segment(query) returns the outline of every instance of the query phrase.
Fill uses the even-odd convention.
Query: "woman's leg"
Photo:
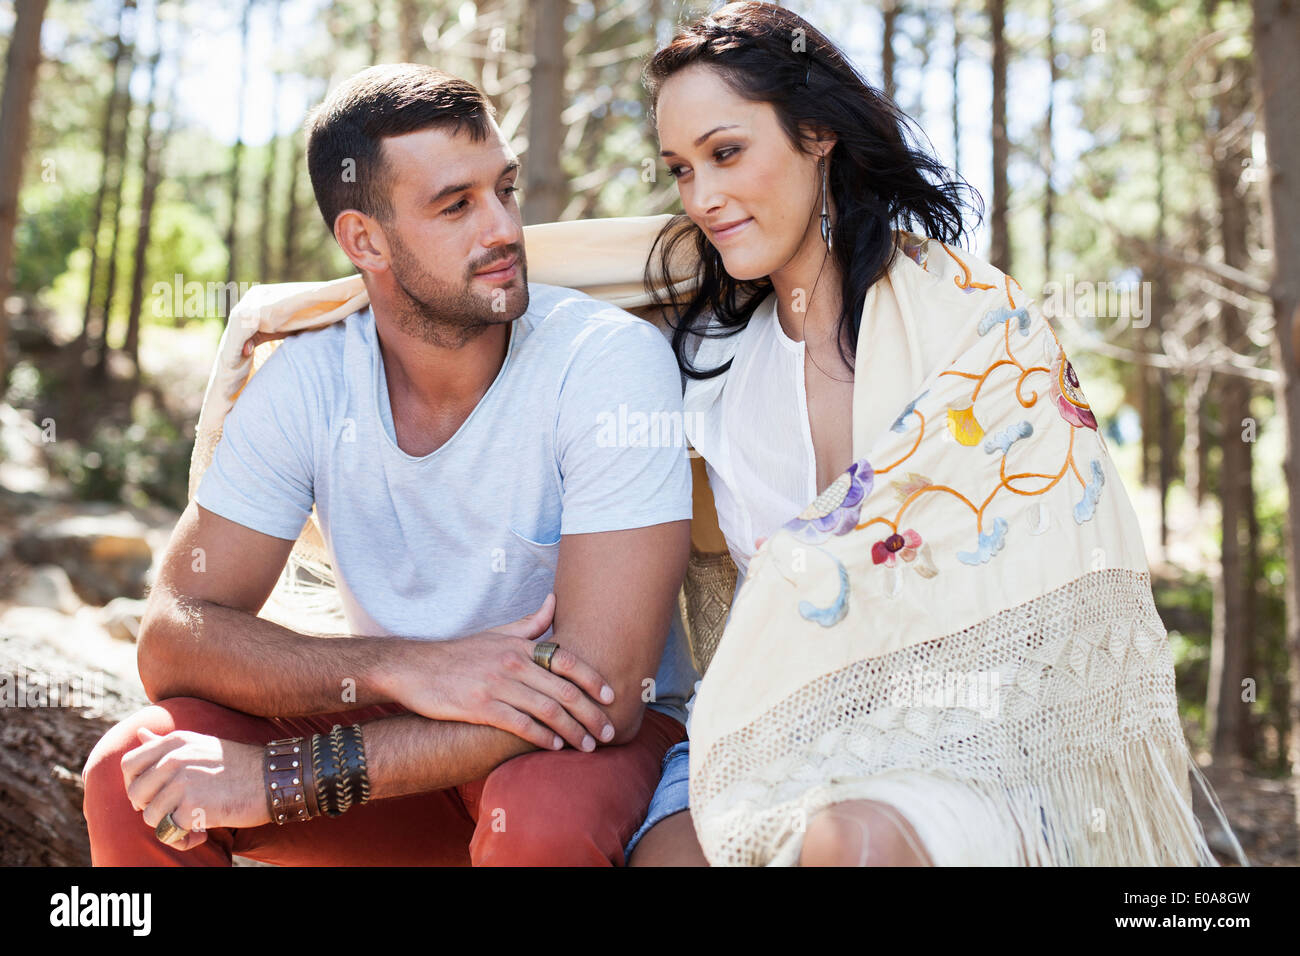
[[[668,816],[653,826],[641,837],[628,861],[628,866],[709,866],[699,844],[688,809]]]
[[[644,822],[625,849],[628,866],[708,866],[697,839],[689,811],[689,740],[682,740],[667,751],[662,762],[662,773]]]
[[[897,810],[888,804],[870,800],[852,800],[832,805],[814,816],[805,835],[800,861],[800,866],[928,866],[933,864],[915,831]]]

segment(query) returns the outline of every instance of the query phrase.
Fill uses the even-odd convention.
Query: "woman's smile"
[[[728,223],[722,223],[720,228],[710,228],[709,232],[711,238],[716,245],[728,241],[742,232],[753,219],[750,217],[742,220],[733,220]]]

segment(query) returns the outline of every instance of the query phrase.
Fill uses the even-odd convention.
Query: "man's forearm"
[[[429,719],[416,715],[399,715],[363,723],[363,740],[372,800],[433,791],[481,779],[502,762],[538,748],[517,736],[490,726]]]
[[[250,714],[262,716],[293,716],[339,711],[388,701],[378,677],[400,638],[344,636],[327,638],[299,633],[244,611],[194,599],[174,597],[153,614],[147,614],[139,635],[138,662],[142,681],[151,700],[182,696],[198,697]]]

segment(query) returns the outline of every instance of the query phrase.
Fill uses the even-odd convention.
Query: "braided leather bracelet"
[[[334,725],[331,734],[331,745],[339,771],[338,792],[336,796],[339,812],[343,812],[352,806],[367,803],[370,797],[370,788],[366,767],[361,727],[358,723],[350,726]]]
[[[342,811],[337,808],[337,784],[340,771],[327,735],[316,734],[311,737],[310,758],[314,774],[314,788],[320,813],[338,817]]]
[[[342,730],[345,738],[350,735],[351,745],[348,751],[349,759],[349,774],[351,779],[353,799],[359,805],[367,803],[370,798],[370,787],[362,735],[362,728],[358,723]]]

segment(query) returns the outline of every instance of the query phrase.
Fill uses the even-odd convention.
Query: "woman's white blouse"
[[[756,539],[768,537],[807,506],[816,496],[816,465],[807,410],[804,368],[804,344],[787,337],[776,315],[776,297],[773,292],[759,305],[743,330],[725,339],[702,339],[692,360],[695,368],[708,370],[733,360],[728,372],[707,380],[687,379],[684,391],[685,431],[693,447],[704,459],[721,529],[738,570],[737,591],[746,574],[750,558],[757,550]],[[694,693],[687,704],[687,733],[695,699]]]
[[[745,329],[729,339],[703,340],[694,358],[695,368],[710,369],[732,358],[731,369],[717,378],[701,381],[687,380],[683,399],[688,437],[705,460],[721,529],[739,571],[744,576],[758,539],[767,537],[800,512],[816,497],[816,463],[808,416],[804,368],[804,343],[789,339],[776,316],[776,296],[770,293],[755,311]]]

